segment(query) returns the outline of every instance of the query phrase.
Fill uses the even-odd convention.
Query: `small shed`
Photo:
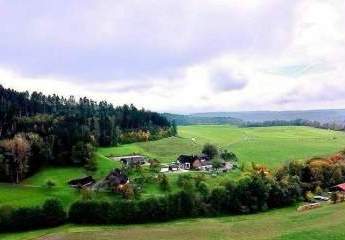
[[[140,155],[134,155],[132,156],[125,156],[120,158],[120,161],[125,165],[133,166],[137,165],[141,165],[145,164],[145,157]]]
[[[88,176],[83,178],[77,179],[75,179],[68,182],[68,185],[74,188],[83,188],[88,187],[92,185],[96,182],[93,178],[92,176]]]

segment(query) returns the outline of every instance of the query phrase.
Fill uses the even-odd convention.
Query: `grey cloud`
[[[223,69],[218,69],[211,73],[210,78],[211,85],[212,85],[215,91],[227,91],[240,90],[244,88],[247,84],[247,80],[234,74],[229,70]]]
[[[281,98],[277,99],[275,103],[279,105],[288,105],[293,103],[314,102],[320,102],[335,101],[344,99],[345,93],[345,89],[341,88],[338,86],[328,84],[324,84],[324,86],[317,91],[311,91],[307,88],[300,86],[299,87],[292,90],[283,96]]]
[[[146,91],[150,89],[154,86],[154,84],[150,82],[131,82],[127,83],[121,82],[114,82],[116,83],[109,84],[108,83],[106,87],[104,86],[99,87],[89,86],[88,89],[90,89],[90,90],[102,93],[125,93],[133,91],[138,92]]]
[[[174,77],[181,68],[202,62],[226,52],[246,51],[270,53],[280,49],[288,43],[293,7],[296,1],[270,0],[254,11],[248,13],[239,11],[240,5],[227,7],[213,1],[200,2],[195,0],[139,1],[131,0],[127,1],[57,0],[46,1],[42,0],[33,0],[29,2],[0,0],[0,53],[0,65],[13,69],[27,76],[56,76],[75,81],[82,79],[94,82],[129,79],[143,79],[151,77]]]

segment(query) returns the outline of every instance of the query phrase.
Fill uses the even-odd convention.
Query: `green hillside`
[[[345,220],[344,216],[345,212],[345,204],[338,204],[336,205],[328,205],[321,208],[305,212],[297,212],[295,207],[276,210],[258,214],[226,217],[198,219],[189,219],[166,223],[151,224],[124,226],[84,226],[66,225],[59,228],[43,230],[12,234],[0,234],[0,239],[5,240],[58,240],[87,240],[96,239],[103,240],[107,239],[148,240],[154,239],[175,240],[280,240],[323,240],[327,239],[338,240],[345,238]]]
[[[338,132],[312,128],[308,127],[277,127],[255,128],[240,128],[228,125],[195,125],[191,126],[183,126],[179,127],[179,137],[174,137],[151,142],[137,143],[113,148],[99,149],[105,156],[119,156],[124,154],[139,153],[158,159],[163,162],[170,162],[176,159],[177,155],[184,154],[199,153],[204,143],[213,143],[223,149],[227,149],[236,153],[241,161],[249,164],[253,162],[267,165],[269,167],[274,167],[288,160],[310,158],[308,157],[327,155],[339,151],[345,147],[345,134],[342,132]]]

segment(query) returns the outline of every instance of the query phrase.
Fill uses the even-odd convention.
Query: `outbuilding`
[[[88,176],[83,178],[77,179],[75,179],[68,182],[68,185],[74,188],[83,188],[92,186],[96,181],[94,180],[92,176]]]

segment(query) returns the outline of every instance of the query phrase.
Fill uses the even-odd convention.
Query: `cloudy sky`
[[[324,108],[345,108],[345,0],[339,0],[160,0],[48,0],[0,0],[0,84],[19,90],[39,91],[64,95],[88,96],[98,100],[105,99],[115,104],[133,103],[140,107],[156,110],[182,113],[212,111],[317,109]]]

